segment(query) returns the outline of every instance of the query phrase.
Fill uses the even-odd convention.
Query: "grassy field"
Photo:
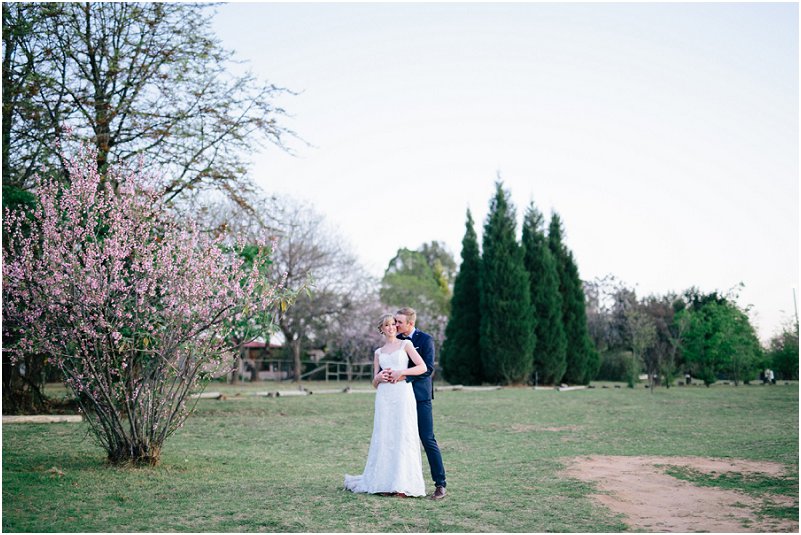
[[[115,468],[104,465],[104,456],[88,436],[85,424],[3,425],[3,530],[19,532],[175,531],[412,532],[458,532],[626,531],[623,521],[588,498],[593,487],[559,473],[573,455],[624,455],[704,456],[776,461],[787,465],[791,475],[780,482],[759,482],[798,495],[798,384],[769,386],[723,386],[662,389],[597,389],[562,392],[524,388],[486,392],[440,392],[434,402],[435,426],[448,476],[448,497],[441,502],[353,494],[342,490],[343,473],[361,474],[369,445],[374,395],[370,394],[337,394],[271,398],[235,397],[236,390],[226,386],[228,401],[202,400],[187,425],[167,442],[160,467],[145,469]],[[275,384],[252,387],[258,390],[275,390]],[[698,475],[684,473],[673,476],[691,480]],[[725,483],[738,488],[737,479]],[[754,482],[744,481],[742,491]]]

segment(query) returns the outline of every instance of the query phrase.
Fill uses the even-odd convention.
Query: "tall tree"
[[[481,318],[480,341],[483,370],[487,380],[507,384],[522,383],[530,378],[533,365],[531,357],[536,341],[533,325],[529,280],[523,261],[522,249],[516,239],[516,214],[509,195],[499,179],[496,183],[495,193],[491,201],[483,235],[480,287]]]
[[[536,208],[532,202],[527,209],[523,224],[521,241],[524,253],[524,264],[529,276],[531,299],[534,317],[534,327],[537,341],[533,356],[533,364],[537,382],[548,384],[560,383],[566,368],[566,350],[567,344],[562,323],[562,300],[559,290],[559,278],[554,259],[549,247],[544,227],[544,217]]]
[[[633,360],[639,370],[644,366],[648,375],[649,386],[652,393],[654,389],[656,369],[652,362],[648,362],[645,358],[646,352],[650,350],[655,345],[657,338],[657,334],[656,325],[653,319],[639,306],[628,308],[625,315],[628,322],[631,335]],[[629,377],[629,386],[633,386],[633,377]]]
[[[468,208],[465,226],[465,234],[462,241],[461,264],[454,281],[453,296],[451,300],[451,312],[446,329],[440,360],[445,379],[453,384],[461,383],[470,385],[481,384],[483,379],[481,359],[480,336],[481,316],[479,286],[480,268],[481,262],[478,242],[471,213]]]
[[[586,314],[585,297],[577,266],[572,253],[563,243],[564,233],[560,216],[554,212],[549,225],[549,247],[555,258],[560,280],[560,293],[562,297],[562,312],[563,324],[567,341],[567,367],[563,380],[569,383],[586,384],[596,376],[600,363],[599,356],[593,345],[588,333]]]
[[[55,151],[56,142],[67,143],[64,126],[80,139],[96,146],[98,170],[103,173],[109,163],[128,161],[144,155],[144,163],[166,173],[159,187],[167,200],[188,199],[199,190],[214,189],[245,205],[254,187],[246,175],[249,153],[267,141],[283,147],[283,138],[290,132],[276,121],[285,113],[272,102],[284,90],[258,81],[251,73],[235,76],[229,73],[233,53],[224,49],[211,30],[212,5],[183,3],[87,2],[75,3],[18,3],[3,4],[3,183],[26,189],[31,187],[33,174],[44,164],[65,171]]]

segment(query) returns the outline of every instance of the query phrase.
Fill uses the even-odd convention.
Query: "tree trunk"
[[[259,374],[260,368],[260,361],[254,359],[253,361],[252,359],[252,369],[251,382],[259,382],[260,380]]]
[[[291,341],[291,346],[293,354],[295,371],[295,381],[300,385],[302,371],[301,356],[301,343],[299,339]]]
[[[230,375],[229,379],[229,383],[234,385],[239,383],[239,376],[241,365],[241,352],[239,352],[235,355],[234,362],[234,367]]]
[[[44,384],[44,357],[40,355],[28,356],[13,366],[4,354],[2,374],[2,402],[3,414],[38,414],[48,412],[50,408],[47,397],[43,394]]]
[[[12,177],[9,159],[9,147],[11,136],[14,105],[14,94],[12,81],[11,66],[15,48],[14,38],[9,35],[10,31],[4,26],[9,16],[7,10],[9,9],[5,3],[2,7],[3,15],[3,43],[4,53],[2,67],[2,80],[4,89],[3,94],[2,119],[2,174],[4,182]]]

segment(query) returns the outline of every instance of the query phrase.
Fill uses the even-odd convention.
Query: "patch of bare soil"
[[[758,517],[755,513],[763,506],[763,501],[740,492],[712,487],[700,487],[666,474],[665,470],[670,466],[686,467],[706,473],[720,474],[724,472],[755,473],[777,476],[784,472],[783,466],[776,463],[694,457],[660,457],[592,456],[566,460],[566,475],[586,481],[594,482],[602,493],[593,497],[610,509],[627,517],[626,523],[632,528],[652,532],[798,532],[799,525],[797,521]],[[770,501],[785,506],[797,505],[797,499],[785,496],[771,496]]]

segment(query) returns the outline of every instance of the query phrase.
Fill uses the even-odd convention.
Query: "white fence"
[[[361,380],[371,380],[373,363],[324,362],[319,364],[314,368],[301,375],[301,380],[308,379],[323,379],[327,382],[333,382]],[[241,362],[239,376],[242,381],[252,381],[255,372],[259,381],[279,381],[295,380],[294,362],[290,360],[260,359],[246,359]],[[308,361],[303,365],[308,366]]]

